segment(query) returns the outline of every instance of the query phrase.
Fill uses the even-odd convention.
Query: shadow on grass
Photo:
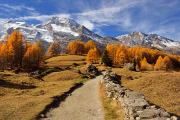
[[[0,79],[0,87],[10,88],[19,89],[32,89],[37,87],[33,85],[22,84],[19,84],[13,83]]]

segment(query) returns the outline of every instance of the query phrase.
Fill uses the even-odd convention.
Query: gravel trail
[[[72,96],[67,97],[65,101],[61,103],[59,107],[52,110],[48,113],[47,112],[47,117],[49,118],[44,118],[44,120],[104,120],[104,113],[100,98],[99,91],[99,83],[102,77],[103,76],[99,76],[87,82],[80,88],[74,91],[71,95]]]

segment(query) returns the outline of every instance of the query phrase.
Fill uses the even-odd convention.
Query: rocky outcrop
[[[103,75],[103,82],[105,86],[105,90],[107,97],[111,98],[120,102],[124,110],[125,114],[125,120],[178,120],[178,118],[177,116],[173,116],[163,109],[149,103],[145,100],[144,95],[137,92],[131,90],[122,86],[121,86],[120,82],[116,82],[119,81],[120,81],[120,77],[117,78],[115,73],[109,72],[111,71],[106,71]]]
[[[86,73],[91,76],[95,76],[94,77],[99,75],[100,73],[97,68],[93,65],[92,64],[88,64],[87,66]]]

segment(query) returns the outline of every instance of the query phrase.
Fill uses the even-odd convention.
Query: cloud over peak
[[[176,26],[180,26],[180,22],[178,22],[180,19],[180,0],[155,0],[157,1],[141,0],[99,0],[97,3],[97,0],[86,1],[82,0],[75,0],[77,1],[69,0],[70,1],[64,0],[53,0],[53,2],[40,0],[36,3],[40,5],[38,7],[31,5],[33,7],[27,7],[27,5],[18,5],[20,6],[14,5],[14,6],[7,4],[0,4],[0,7],[7,8],[3,11],[9,12],[7,11],[15,11],[14,14],[21,13],[26,10],[26,14],[24,13],[21,15],[16,15],[15,17],[12,15],[14,19],[19,20],[37,20],[43,22],[47,21],[50,18],[54,16],[73,18],[76,21],[85,26],[91,30],[102,32],[106,35],[114,35],[123,34],[122,31],[127,33],[135,31],[141,31],[147,33],[156,33],[173,39],[180,40],[180,29]],[[51,10],[54,10],[54,12],[50,14],[46,13]],[[49,7],[44,9],[43,5],[44,4],[47,6],[48,3]],[[1,20],[3,15],[0,14]],[[4,15],[4,19],[8,16]]]

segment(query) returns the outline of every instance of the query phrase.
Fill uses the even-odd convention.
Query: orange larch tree
[[[39,67],[42,56],[42,52],[41,54],[42,51],[39,45],[37,44],[39,43],[35,43],[29,47],[28,48],[23,58],[23,67],[27,69],[34,69]]]
[[[172,62],[169,56],[165,56],[163,60],[163,65],[164,63],[163,69],[167,71],[168,70],[172,69],[172,66],[173,68]]]
[[[141,60],[140,64],[140,68],[142,71],[149,70],[153,70],[153,66],[147,62],[147,60],[144,56],[143,60]]]
[[[76,41],[69,42],[69,43],[67,47],[68,53],[71,54],[77,55],[81,55],[85,53],[85,46],[83,42],[79,40],[74,40]]]
[[[106,47],[107,53],[108,51],[108,55],[114,64],[115,61],[116,51],[117,51],[118,45],[116,44],[108,44]]]
[[[22,60],[24,53],[24,38],[22,34],[18,31],[14,31],[8,38],[7,40],[8,56],[8,62],[9,62],[11,67],[13,68],[14,67],[21,67],[22,65]]]
[[[94,41],[90,40],[89,41],[85,43],[85,49],[87,54],[89,50],[94,48],[98,48],[97,47]]]
[[[0,51],[0,65],[1,63],[0,67],[1,69],[5,69],[8,65],[8,60],[7,62],[8,56],[8,52],[7,45],[5,44],[1,44]]]
[[[87,55],[87,59],[86,57],[87,62],[94,63],[99,63],[100,57],[100,53],[98,49],[96,48],[92,48],[94,49],[90,49]]]
[[[163,66],[164,62],[163,64],[163,58],[160,56],[159,56],[154,67],[154,70],[161,70]]]
[[[126,54],[124,53],[125,52],[120,49],[117,49],[115,58],[114,63],[118,66],[122,66],[127,62],[126,58]]]

